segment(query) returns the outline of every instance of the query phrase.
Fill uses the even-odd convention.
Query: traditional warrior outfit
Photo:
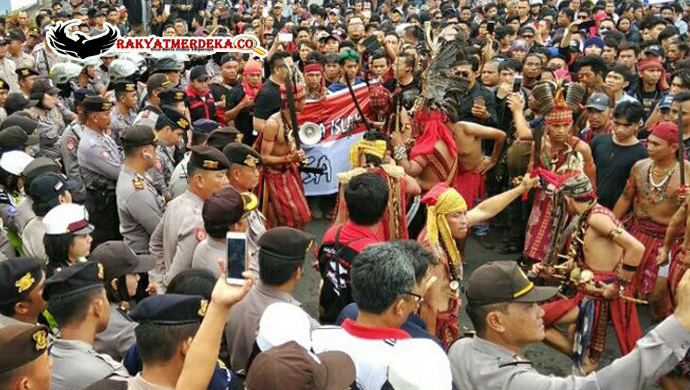
[[[610,320],[613,325],[622,354],[625,355],[633,349],[637,340],[641,337],[641,331],[634,303],[618,298],[609,301],[599,294],[587,289],[587,284],[577,283],[584,269],[593,272],[593,280],[589,283],[601,283],[609,284],[618,281],[620,262],[612,270],[592,270],[586,261],[584,253],[584,239],[588,229],[590,217],[595,214],[604,214],[615,223],[617,229],[621,229],[622,225],[609,209],[596,203],[596,194],[589,179],[582,173],[565,181],[559,189],[558,196],[560,209],[565,209],[565,195],[580,201],[592,201],[591,205],[579,218],[571,240],[570,255],[575,270],[570,277],[575,279],[578,289],[573,297],[561,299],[541,306],[545,313],[543,319],[545,328],[552,327],[555,322],[576,307],[579,307],[579,314],[576,323],[576,336],[573,351],[573,358],[576,368],[580,368],[583,357],[587,354],[593,361],[598,361],[604,349],[607,328]]]
[[[326,97],[328,91],[325,85],[324,75],[323,70],[323,66],[318,63],[312,63],[304,66],[303,74],[305,77],[311,74],[317,74],[320,76],[320,80],[318,88],[313,88],[307,84],[306,91],[306,100],[320,100]]]
[[[257,189],[262,203],[262,212],[267,218],[267,229],[279,226],[285,226],[297,228],[302,228],[311,221],[310,209],[306,201],[302,179],[296,161],[278,165],[263,165],[262,179]],[[291,145],[294,150],[295,144],[291,122],[280,111],[281,123],[278,138],[282,139]],[[295,100],[304,98],[305,91],[300,83],[297,88],[294,95]],[[286,90],[281,85],[281,96],[284,103],[287,99]],[[259,134],[256,144],[260,150],[263,134]]]
[[[662,246],[667,227],[648,219],[638,217],[632,212],[623,221],[627,231],[645,246],[645,252],[633,280],[631,287],[635,293],[642,295],[649,294],[653,289],[658,275],[659,267],[656,261],[659,250]],[[643,194],[652,203],[659,203],[669,196],[667,189],[670,180],[677,169],[677,165],[667,173],[666,177],[658,184],[653,183],[652,172],[655,163],[651,163],[645,175],[646,183],[641,185]],[[671,122],[662,122],[655,125],[652,129],[652,134],[672,144],[678,144],[678,126]],[[634,193],[638,190],[628,181],[626,187]],[[671,248],[672,254],[675,249],[675,245]]]
[[[688,250],[681,245],[677,245],[677,247],[671,252],[672,254],[667,283],[666,305],[665,305],[669,315],[672,314],[676,306],[677,287],[684,274],[689,267],[682,261]],[[690,351],[671,373],[671,375],[682,377],[686,379],[690,379]]]
[[[387,241],[398,239],[408,239],[406,212],[406,190],[405,173],[403,168],[387,164],[382,164],[378,166],[362,166],[362,158],[367,155],[381,159],[385,156],[387,144],[385,140],[368,140],[362,139],[352,146],[350,152],[350,159],[352,170],[338,175],[340,185],[337,209],[334,225],[346,223],[348,217],[346,203],[344,197],[344,189],[351,179],[360,174],[367,172],[375,173],[385,180],[389,188],[389,194],[388,205],[381,222],[375,230],[378,236]]]
[[[427,206],[427,224],[417,241],[440,262],[433,268],[433,274],[438,279],[429,289],[425,297],[425,304],[429,305],[436,313],[436,323],[432,328],[430,323],[426,325],[441,341],[446,349],[458,337],[458,312],[460,305],[459,289],[463,274],[463,268],[461,256],[451,232],[447,219],[448,214],[467,211],[467,205],[461,195],[453,188],[444,183],[440,183],[435,186],[421,199]]]
[[[551,242],[554,206],[550,192],[546,189],[537,189],[535,192],[534,201],[526,229],[524,257],[536,262],[544,261]],[[545,118],[546,125],[573,124],[573,109],[580,104],[574,90],[579,90],[579,85],[574,84],[569,88],[568,97],[564,100],[562,85],[559,83],[555,92],[555,98],[548,94],[553,93],[547,83],[535,88],[535,92],[546,113]],[[534,151],[539,154],[533,157],[533,168],[538,168],[559,174],[575,171],[583,171],[583,159],[580,153],[575,150],[580,141],[577,137],[571,136],[559,150],[551,151],[552,147],[547,147],[545,151]],[[542,140],[548,144],[549,136],[544,136]],[[546,96],[542,97],[543,92]]]

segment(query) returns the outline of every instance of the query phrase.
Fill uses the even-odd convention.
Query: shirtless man
[[[553,326],[576,323],[580,312],[579,308],[585,298],[593,302],[597,319],[606,319],[593,323],[591,330],[591,338],[584,352],[592,363],[597,364],[605,343],[605,334],[609,317],[613,324],[622,354],[630,352],[641,335],[641,331],[634,303],[617,298],[620,291],[632,278],[645,250],[644,246],[636,239],[624,230],[621,223],[610,210],[597,203],[595,191],[590,180],[584,174],[580,173],[561,184],[558,190],[562,200],[560,207],[566,207],[568,214],[580,217],[573,231],[569,253],[570,260],[565,264],[566,274],[577,287],[578,291],[573,297],[565,298],[543,305],[546,334],[546,343],[570,356],[573,352],[573,334],[566,336]],[[546,273],[557,272],[554,268],[547,268],[542,264],[535,264],[533,272],[538,273],[546,270]],[[581,277],[585,270],[590,270],[591,279]],[[605,315],[599,310],[610,310]],[[580,269],[579,274],[572,269]]]
[[[289,120],[290,116],[287,100],[287,92],[284,85],[280,86],[282,109],[268,118],[257,142],[263,161],[263,179],[260,191],[262,204],[262,212],[266,216],[269,228],[280,226],[286,226],[301,229],[311,220],[311,215],[305,196],[301,176],[297,168],[305,159],[304,151],[296,149],[294,137],[296,133],[293,129]],[[296,112],[300,112],[304,108],[305,94],[303,85],[298,84],[293,93]]]
[[[654,126],[648,139],[649,158],[639,161],[633,166],[629,179],[623,192],[613,209],[615,216],[620,219],[632,208],[632,215],[624,221],[627,230],[646,246],[646,250],[632,283],[631,289],[639,297],[649,297],[652,316],[658,322],[664,317],[663,303],[665,280],[657,280],[659,269],[657,258],[669,223],[681,204],[687,190],[680,188],[680,174],[676,157],[678,146],[678,126],[670,122],[659,122]],[[690,163],[685,160],[685,182],[690,182]]]

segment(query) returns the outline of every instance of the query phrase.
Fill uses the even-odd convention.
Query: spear
[[[679,136],[678,157],[680,177],[680,182],[681,186],[685,186],[685,168],[684,164],[685,156],[685,146],[683,137],[684,133],[683,120],[683,114],[682,103],[680,103],[678,113],[678,120]]]

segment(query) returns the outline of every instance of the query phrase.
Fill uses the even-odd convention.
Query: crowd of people
[[[169,389],[325,390],[606,389],[684,389],[690,385],[690,267],[690,68],[690,4],[680,1],[642,3],[637,0],[349,0],[276,2],[223,0],[53,0],[31,16],[22,10],[0,19],[0,351],[0,390]],[[76,19],[70,30],[95,38],[115,27],[121,36],[255,36],[267,53],[218,52],[209,55],[112,51],[77,62],[53,51],[45,38],[52,25]],[[347,119],[349,130],[328,140],[352,139],[352,148],[337,159],[349,162],[349,170],[337,172],[338,190],[331,195],[307,196],[302,176],[309,155],[299,117],[306,104],[346,93],[357,100],[354,89],[366,88],[366,96]],[[521,355],[527,345],[543,342],[571,358],[571,376],[558,377],[541,374]],[[320,274],[317,317],[305,312],[294,290],[310,266]],[[621,356],[607,367],[600,366],[610,324],[615,332]],[[242,277],[228,264],[237,254],[227,241],[238,236],[247,240]],[[464,248],[470,234],[486,250],[516,258],[496,262]],[[640,305],[648,305],[654,327],[644,330],[637,315]],[[314,235],[314,218],[330,221],[319,242]],[[483,264],[469,275],[464,272],[465,257]],[[471,323],[460,324],[460,310],[466,310]]]

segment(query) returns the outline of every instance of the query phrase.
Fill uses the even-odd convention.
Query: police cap
[[[286,227],[277,227],[267,231],[259,237],[258,244],[260,248],[260,253],[275,258],[296,261],[303,261],[314,240],[314,236],[297,229]]]
[[[43,292],[43,298],[47,301],[63,298],[92,289],[103,287],[104,273],[104,269],[101,263],[90,261],[88,262],[78,263],[74,265],[57,270],[46,282],[45,288]]]
[[[33,134],[29,136],[20,126],[11,126],[0,131],[0,148],[4,150],[22,149],[26,146],[36,145],[39,141],[39,137],[37,135]]]
[[[239,132],[236,128],[232,127],[220,127],[215,130],[211,132],[206,143],[210,146],[212,146],[220,150],[224,150],[224,149],[228,144],[238,142],[242,142],[243,138],[243,134]]]
[[[200,322],[206,314],[208,304],[207,300],[200,296],[195,296],[176,294],[163,294],[148,297],[139,302],[135,309],[129,312],[130,318],[140,324],[151,324],[164,326],[175,325],[192,324]]]
[[[173,105],[176,103],[183,102],[185,99],[185,92],[178,88],[168,88],[161,91],[158,96],[161,101],[161,105]]]
[[[0,262],[0,305],[5,305],[20,301],[29,295],[41,282],[44,274],[41,267],[41,261],[34,258],[14,258]]]
[[[1,78],[0,79],[0,90],[10,91],[9,90],[9,85],[6,81]]]
[[[92,113],[97,112],[110,111],[113,105],[108,101],[102,97],[98,96],[89,96],[84,99],[83,103],[84,109],[86,113]]]
[[[227,145],[222,151],[230,163],[242,165],[254,168],[263,165],[263,160],[259,152],[245,144],[233,142]]]
[[[219,238],[224,237],[231,225],[239,222],[246,213],[255,209],[258,205],[258,199],[251,193],[247,192],[241,193],[231,186],[227,186],[217,191],[209,198],[205,200],[202,210],[202,215],[206,231],[213,237]]]
[[[135,92],[137,91],[136,84],[130,81],[126,80],[120,80],[116,82],[115,81],[113,88],[115,92]]]
[[[182,114],[174,108],[169,106],[163,106],[162,111],[164,115],[161,116],[160,115],[156,125],[157,131],[166,125],[170,125],[173,130],[180,129],[186,131],[191,129],[191,125],[188,119]]]
[[[190,158],[190,164],[195,168],[213,171],[217,171],[226,170],[229,166],[229,162],[222,152],[213,147],[204,145],[193,146]]]
[[[123,147],[129,147],[133,148],[146,146],[151,145],[155,145],[156,141],[156,136],[153,130],[149,126],[139,125],[135,125],[123,132],[123,133],[120,137],[120,142]]]
[[[5,351],[5,353],[0,354],[0,375],[12,371],[36,360],[47,351],[48,341],[48,329],[45,325],[17,324],[0,329],[0,350]]]
[[[170,57],[164,57],[157,60],[153,67],[153,72],[156,73],[172,71],[180,71],[184,69],[184,65],[175,59]]]
[[[101,263],[104,269],[104,277],[106,281],[130,274],[135,274],[147,272],[154,268],[155,262],[154,257],[150,255],[137,255],[122,241],[108,241],[99,245],[89,256],[89,260]]]
[[[19,80],[32,76],[37,76],[40,74],[39,73],[32,69],[28,67],[20,67],[15,70]]]

